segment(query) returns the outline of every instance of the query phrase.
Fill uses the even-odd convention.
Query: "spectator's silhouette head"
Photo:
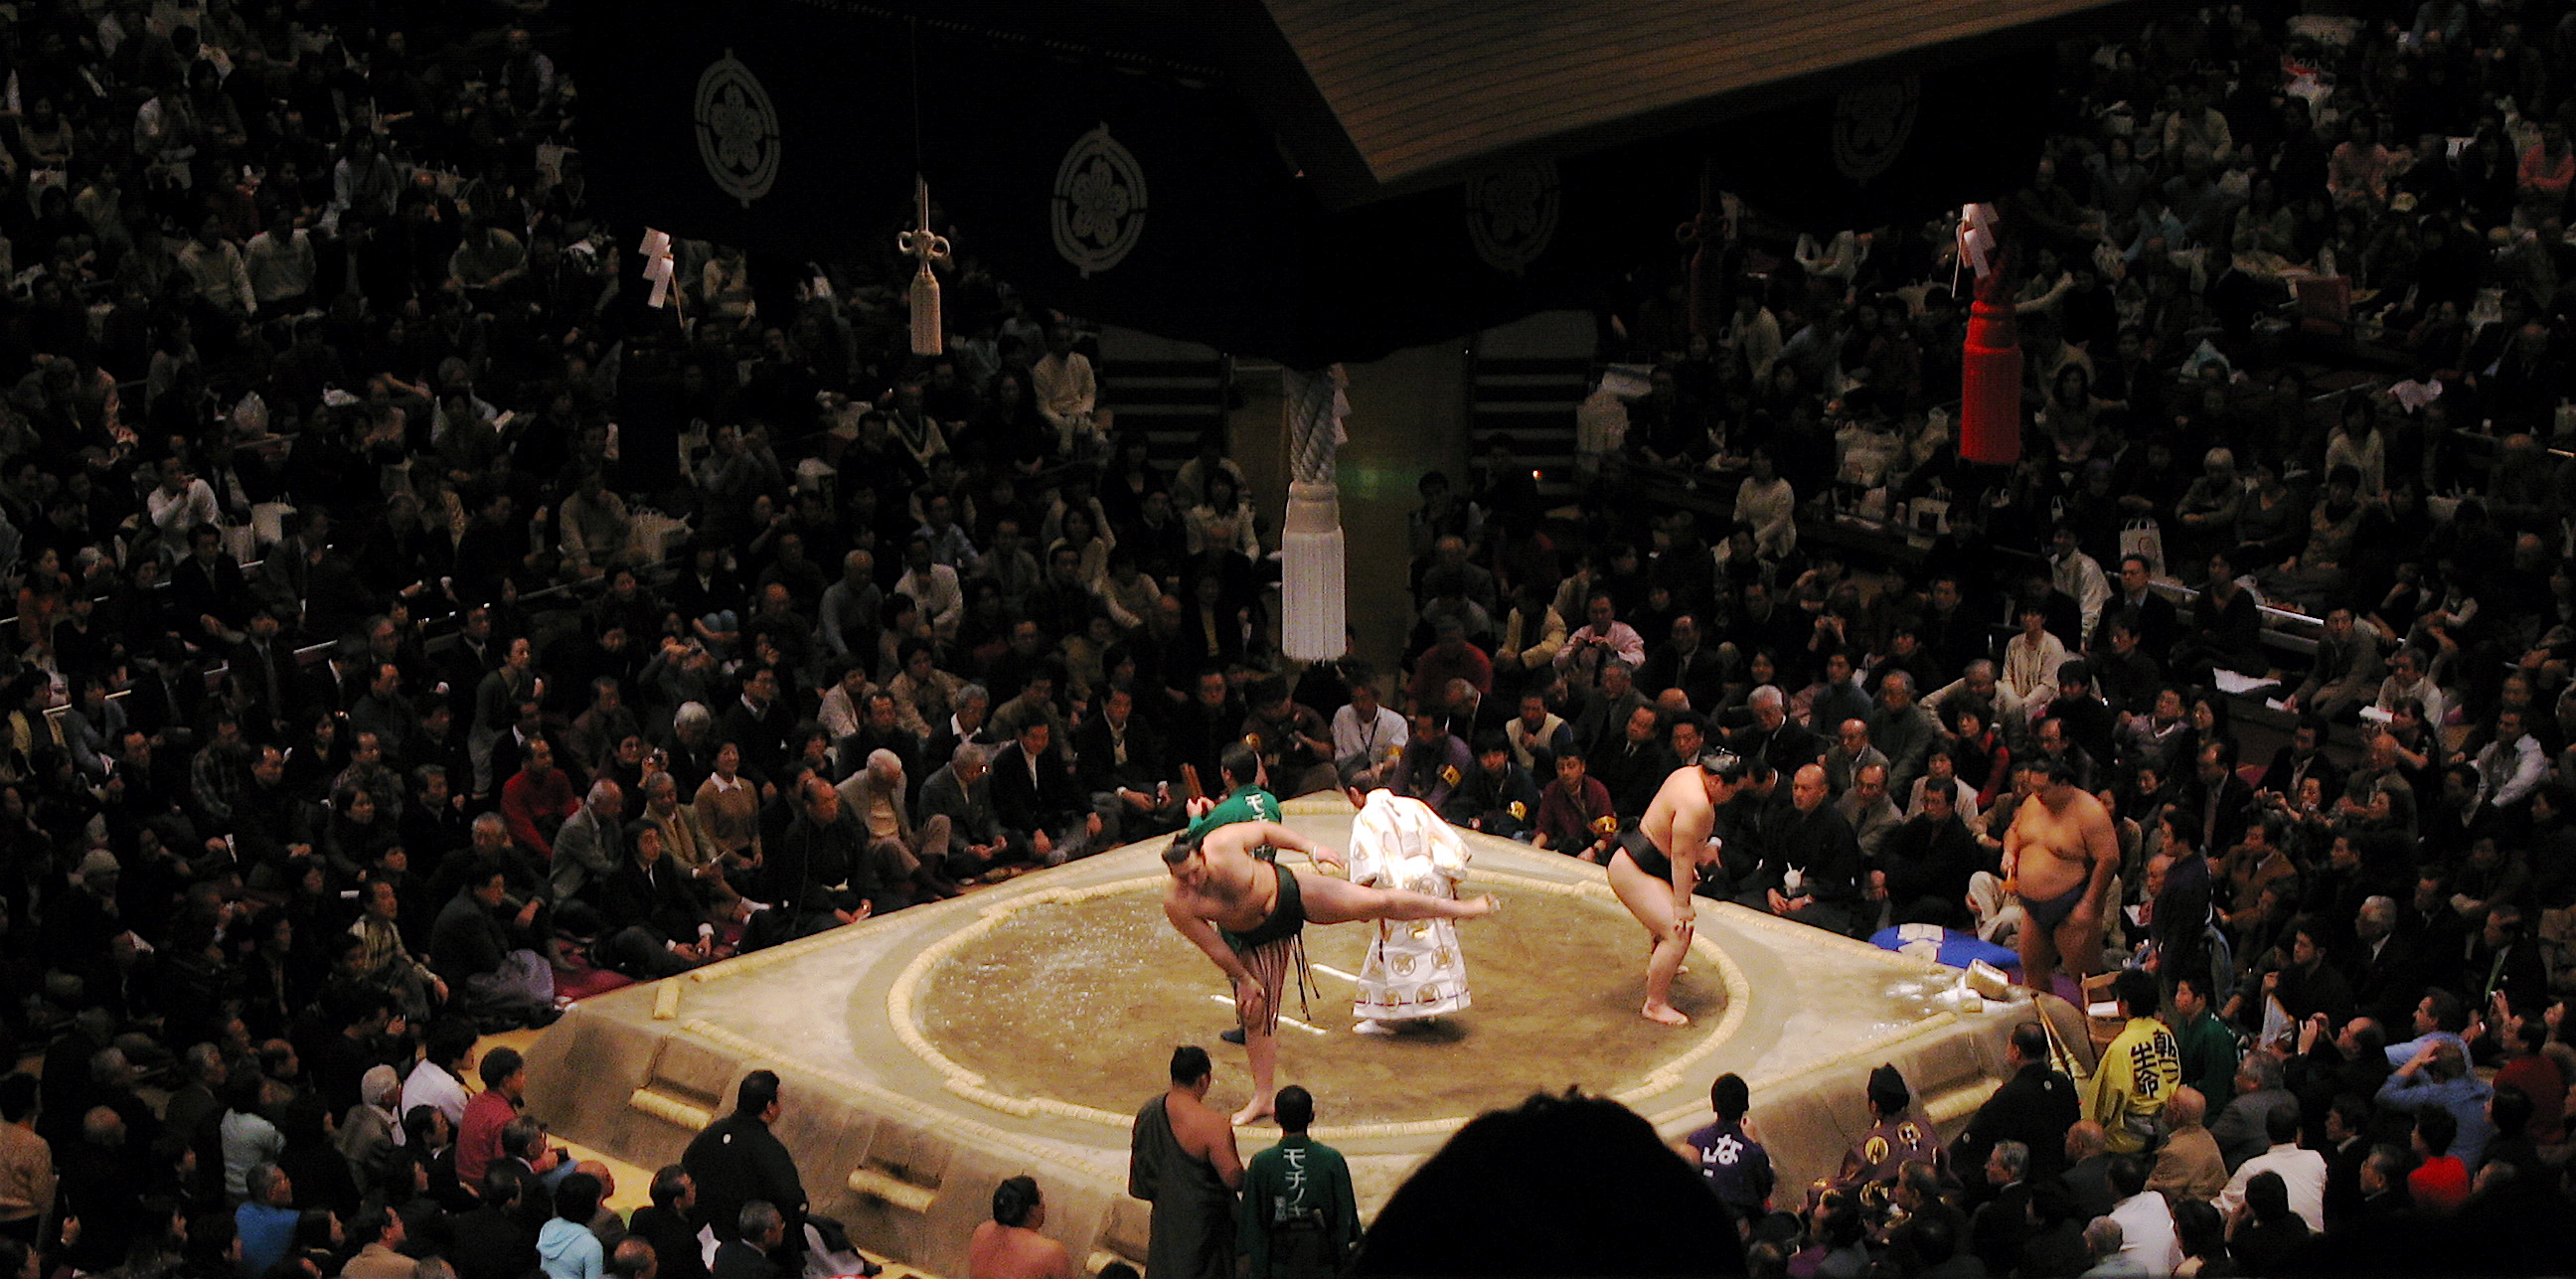
[[[1314,1099],[1309,1091],[1298,1085],[1289,1085],[1279,1089],[1274,1102],[1276,1120],[1284,1132],[1291,1134],[1303,1134],[1311,1127],[1314,1117]]]
[[[1881,1118],[1890,1117],[1904,1113],[1911,1103],[1911,1091],[1902,1073],[1891,1064],[1883,1064],[1871,1071],[1866,1088],[1867,1099],[1875,1115]]]
[[[1719,1118],[1731,1123],[1740,1122],[1749,1109],[1749,1087],[1740,1075],[1730,1072],[1720,1076],[1712,1083],[1710,1097],[1712,1111]]]
[[[1043,1198],[1034,1177],[1019,1175],[1004,1180],[996,1187],[992,1199],[993,1220],[1006,1227],[1034,1229],[1043,1224]]]
[[[1487,1113],[1465,1126],[1397,1190],[1365,1237],[1356,1267],[1362,1275],[1734,1274],[1743,1271],[1741,1244],[1728,1214],[1688,1165],[1675,1158],[1646,1121],[1613,1101],[1573,1093],[1536,1095],[1517,1108]]]
[[[777,1073],[766,1070],[756,1070],[745,1076],[738,1088],[735,1112],[738,1116],[768,1118],[770,1109],[779,1103],[780,1081]]]
[[[2245,1200],[2256,1222],[2266,1226],[2279,1224],[2292,1216],[2285,1182],[2279,1173],[2269,1170],[2255,1174],[2248,1182],[2245,1189]]]
[[[2419,1148],[2419,1158],[2435,1158],[2447,1155],[2458,1136],[2458,1121],[2455,1115],[2447,1109],[2436,1106],[2426,1106],[2416,1114],[2414,1137]]]
[[[559,1220],[587,1225],[599,1209],[603,1188],[599,1178],[586,1173],[575,1172],[565,1176],[553,1191],[555,1215]]]

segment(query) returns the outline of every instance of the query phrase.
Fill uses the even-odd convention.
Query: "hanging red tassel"
[[[2015,312],[2000,251],[1995,253],[1990,270],[1977,276],[1963,354],[1959,455],[1965,462],[2010,466],[2021,458],[2021,391],[2024,356],[2018,342]]]
[[[1722,215],[1714,185],[1714,167],[1704,161],[1700,187],[1700,206],[1694,218],[1679,225],[1674,233],[1677,244],[1692,250],[1687,269],[1687,300],[1689,333],[1695,338],[1715,342],[1723,319],[1712,313],[1717,289],[1712,278],[1722,254],[1712,252],[1713,242],[1721,239]]]

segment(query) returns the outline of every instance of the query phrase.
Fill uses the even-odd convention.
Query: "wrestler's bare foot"
[[[1642,1007],[1642,1015],[1647,1019],[1662,1025],[1679,1027],[1688,1024],[1689,1018],[1667,1003],[1649,1002]]]
[[[1272,1099],[1266,1096],[1257,1097],[1231,1117],[1231,1123],[1238,1127],[1245,1126],[1271,1116],[1275,1113]]]

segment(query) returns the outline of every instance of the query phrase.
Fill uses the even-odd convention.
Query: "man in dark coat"
[[[1851,933],[1861,901],[1862,858],[1850,823],[1830,804],[1823,766],[1810,764],[1797,770],[1792,779],[1792,807],[1766,851],[1766,860],[1741,888],[1738,903],[1838,933]]]
[[[724,1243],[739,1239],[743,1205],[757,1201],[773,1205],[782,1223],[784,1243],[768,1242],[767,1248],[783,1248],[789,1254],[801,1254],[807,1198],[793,1158],[771,1130],[780,1113],[779,1078],[773,1071],[757,1070],[746,1076],[739,1086],[734,1112],[705,1128],[688,1146],[681,1161],[697,1188],[696,1220]]]
[[[710,1274],[712,1279],[783,1279],[783,1272],[773,1258],[788,1235],[778,1207],[756,1199],[747,1204],[727,1223],[735,1227],[734,1236],[719,1245]]]
[[[535,1235],[522,1223],[522,1202],[532,1189],[541,1194],[522,1164],[496,1161],[483,1180],[481,1206],[454,1219],[447,1256],[460,1279],[520,1279],[539,1264]]]
[[[2054,1180],[2065,1166],[2065,1135],[2081,1116],[2077,1090],[2067,1076],[2051,1067],[2047,1033],[2035,1020],[2017,1025],[2007,1046],[2007,1063],[2015,1071],[1981,1107],[1951,1148],[1951,1166],[1972,1182],[1982,1178],[1988,1155],[1999,1140],[2019,1141],[2028,1148],[2027,1181]]]
[[[1878,868],[1871,871],[1871,897],[1889,901],[1892,924],[1924,923],[1965,930],[1973,925],[1965,900],[1969,878],[1982,867],[1986,856],[1955,814],[1955,788],[1944,784],[1925,788],[1917,813],[1892,834]]]

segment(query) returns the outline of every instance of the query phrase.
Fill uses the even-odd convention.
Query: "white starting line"
[[[1294,1027],[1318,1036],[1327,1036],[1331,1032],[1283,1014],[1279,1018],[1281,1024]],[[1237,1002],[1230,996],[1219,994],[1210,994],[1209,999],[1232,1008]]]
[[[1309,968],[1355,984],[1360,980],[1357,975],[1326,965],[1318,963],[1310,963]]]

